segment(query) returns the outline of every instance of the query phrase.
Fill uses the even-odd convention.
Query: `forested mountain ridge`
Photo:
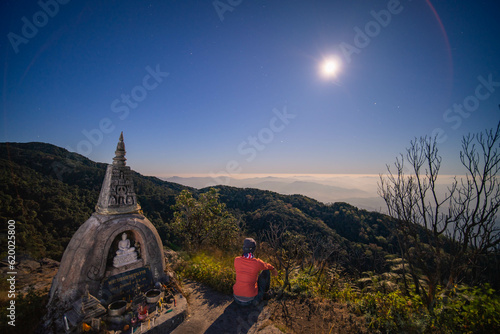
[[[105,173],[106,164],[94,162],[82,156],[51,144],[39,143],[0,143],[0,216],[3,222],[14,218],[17,226],[18,249],[36,257],[46,256],[59,260],[65,247],[78,227],[88,219],[94,210]],[[244,233],[258,237],[269,228],[270,224],[283,225],[288,229],[304,236],[311,245],[321,238],[329,237],[338,247],[337,259],[353,271],[358,272],[369,270],[382,271],[387,269],[386,255],[395,251],[397,247],[387,227],[391,225],[391,219],[383,214],[361,210],[346,203],[325,204],[301,195],[282,195],[269,191],[248,188],[244,189],[218,185],[221,202],[225,203],[229,211],[237,218]],[[198,190],[133,172],[136,195],[144,213],[156,227],[165,244],[173,242],[169,226],[173,217],[173,206],[176,196],[186,188],[195,195],[207,189]],[[4,224],[0,233],[6,233]]]
[[[86,221],[94,211],[97,201],[107,165],[102,163],[96,163],[82,156],[50,144],[38,143],[0,143],[0,216],[3,222],[12,219],[16,221],[16,235],[18,251],[26,252],[35,257],[47,256],[59,260],[65,247],[78,227]],[[171,214],[170,205],[175,204],[175,196],[186,187],[162,181],[156,178],[143,176],[133,173],[136,192],[146,214],[157,227],[162,230],[162,219],[168,220]],[[2,225],[1,234],[5,233],[6,225]]]

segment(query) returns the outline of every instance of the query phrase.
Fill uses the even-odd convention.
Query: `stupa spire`
[[[123,214],[137,212],[141,209],[138,203],[134,189],[130,167],[126,166],[125,150],[125,146],[122,132],[119,139],[112,164],[108,165],[96,208],[96,213],[106,215]]]
[[[126,164],[125,160],[126,162],[125,154],[126,154],[124,141],[123,138],[123,132],[122,130],[117,147],[115,152],[115,156],[113,159],[113,165],[120,166],[125,166]]]

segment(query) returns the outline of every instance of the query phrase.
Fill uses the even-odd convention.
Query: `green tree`
[[[236,219],[227,211],[224,203],[220,203],[218,191],[212,187],[208,192],[202,193],[197,200],[188,190],[184,190],[176,197],[176,204],[171,208],[175,210],[172,228],[175,234],[182,239],[187,247],[191,249],[198,249],[202,246],[214,246],[218,248],[225,249],[230,248],[237,240],[239,228]]]

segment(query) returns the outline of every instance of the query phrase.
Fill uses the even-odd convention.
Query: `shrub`
[[[234,257],[209,255],[203,252],[193,255],[189,260],[188,260],[179,268],[178,273],[183,277],[188,278],[207,285],[217,291],[228,294],[232,294],[232,287],[235,282],[235,273],[233,265]]]
[[[451,332],[470,333],[496,333],[500,332],[500,298],[487,283],[484,287],[465,287],[455,288],[449,296],[440,296],[440,302],[435,309],[435,320],[433,326],[435,328],[448,328]]]
[[[423,332],[427,326],[427,312],[419,296],[406,296],[400,291],[396,291],[387,294],[380,292],[364,294],[357,303],[357,312],[367,315],[367,319],[370,328],[389,333],[412,332]]]
[[[30,289],[26,294],[21,293],[16,296],[15,303],[15,327],[7,324],[10,320],[7,316],[7,302],[2,302],[0,313],[1,320],[0,323],[0,331],[6,333],[32,333],[36,328],[46,311],[45,306],[48,300],[48,294],[46,290],[44,291]]]

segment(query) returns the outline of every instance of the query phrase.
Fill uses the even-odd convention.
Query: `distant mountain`
[[[49,257],[59,259],[68,242],[79,226],[87,220],[94,210],[105,173],[106,164],[94,162],[82,156],[53,145],[41,143],[0,143],[0,219],[5,222],[13,218],[16,222],[16,239],[19,252],[26,252],[35,257]],[[339,247],[336,260],[352,272],[387,270],[385,256],[395,250],[395,241],[390,232],[393,221],[383,214],[361,210],[349,204],[341,202],[326,204],[302,195],[283,195],[272,191],[256,189],[260,187],[273,187],[283,192],[323,192],[328,191],[353,195],[363,194],[360,190],[329,186],[301,181],[285,182],[278,178],[253,178],[246,182],[254,187],[240,188],[229,186],[217,186],[221,200],[232,214],[239,220],[242,234],[258,238],[273,224],[286,224],[289,231],[304,236],[312,247],[319,239],[328,237],[333,247]],[[133,177],[138,200],[146,216],[156,227],[165,245],[171,245],[177,242],[171,232],[170,225],[173,218],[172,206],[177,195],[185,188],[197,196],[207,188],[200,190],[176,183],[164,181],[154,177],[147,177],[134,172]],[[195,186],[195,182],[208,181],[193,178],[190,186]],[[6,224],[2,224],[0,234],[6,234]],[[177,177],[169,180],[181,181]]]
[[[381,198],[364,190],[356,188],[348,188],[320,183],[319,181],[305,181],[287,177],[279,177],[245,178],[241,179],[231,178],[221,178],[219,180],[209,177],[181,177],[175,176],[168,178],[164,178],[164,180],[200,189],[213,185],[226,185],[244,188],[252,188],[273,191],[281,194],[290,195],[299,194],[313,198],[323,203],[346,202],[351,203],[361,208],[373,211],[380,211],[385,208],[385,204]]]

